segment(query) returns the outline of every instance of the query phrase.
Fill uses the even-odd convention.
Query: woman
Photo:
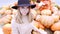
[[[31,11],[31,8],[29,7],[33,6],[29,3],[31,1],[28,0],[18,0],[18,6],[11,7],[14,8],[16,9],[16,7],[18,11],[16,15],[14,16],[13,17],[12,22],[11,20],[12,30],[12,34],[31,34],[31,31],[34,30],[42,34],[48,34],[44,31],[39,30],[33,25],[32,21],[33,22],[32,20],[34,19],[30,17],[33,17],[30,15],[32,15],[30,11]]]

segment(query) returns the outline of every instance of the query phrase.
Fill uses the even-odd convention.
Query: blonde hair
[[[22,17],[21,17],[22,16],[19,10],[19,7],[16,16],[15,16],[15,21],[16,21],[16,23],[19,23],[22,24],[24,22],[22,21]],[[29,13],[27,14],[30,23],[33,19],[32,19],[31,11],[29,11]],[[30,9],[29,9],[30,10]]]

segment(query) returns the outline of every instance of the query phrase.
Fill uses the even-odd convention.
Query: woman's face
[[[20,7],[19,9],[22,15],[27,15],[28,11],[29,13],[29,9],[26,5],[25,7]]]

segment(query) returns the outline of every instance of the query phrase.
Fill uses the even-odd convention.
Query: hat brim
[[[14,6],[11,7],[14,9],[18,9],[19,7],[20,6],[30,6],[31,8],[35,8],[36,6],[36,4],[31,5],[29,4],[21,4],[23,5]]]

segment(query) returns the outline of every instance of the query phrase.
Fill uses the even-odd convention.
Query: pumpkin
[[[46,9],[41,11],[41,15],[51,15],[51,10]]]
[[[57,22],[51,26],[51,30],[54,31],[59,31],[60,29],[60,21]]]
[[[55,31],[54,34],[60,34],[60,31]]]
[[[48,16],[44,15],[46,16],[42,15],[40,20],[41,24],[43,24],[46,28],[50,28],[50,26],[54,24],[54,19],[50,16]]]
[[[2,22],[6,24],[6,23],[10,23],[12,18],[12,16],[10,15],[8,15],[6,16],[2,18],[1,17]]]
[[[54,22],[60,21],[59,20],[59,16],[57,15],[52,15],[53,19],[54,17]]]
[[[4,25],[2,29],[3,29],[3,33],[6,34],[11,34],[11,30],[12,32],[11,28],[11,24],[7,24],[5,25]]]
[[[12,13],[12,11],[10,10],[6,10],[5,13],[7,15],[11,15]]]
[[[45,28],[40,22],[34,21],[33,21],[35,27],[37,27],[38,29],[42,28],[40,29],[45,29]]]

